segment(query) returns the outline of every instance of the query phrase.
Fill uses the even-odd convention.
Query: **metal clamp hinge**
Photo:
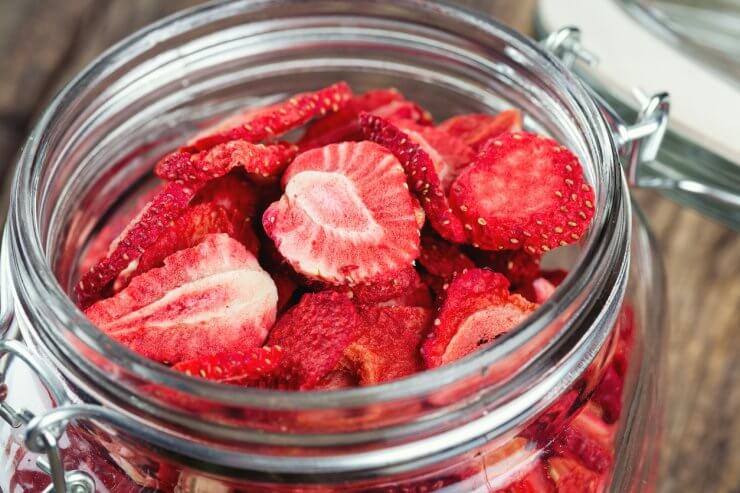
[[[25,363],[43,383],[51,395],[56,405],[63,407],[69,403],[62,384],[57,378],[55,374],[33,355],[24,344],[16,340],[0,340],[0,417],[15,429],[26,425],[25,444],[30,451],[42,454],[37,460],[37,467],[51,476],[51,483],[42,493],[95,493],[95,483],[92,477],[84,471],[77,470],[65,472],[58,443],[66,428],[67,422],[56,422],[47,427],[38,426],[40,420],[27,410],[15,410],[7,401],[9,389],[5,379],[5,370],[8,366],[11,358],[17,358]],[[5,312],[0,322],[4,325],[0,328],[0,333],[4,332],[12,321],[12,313]]]

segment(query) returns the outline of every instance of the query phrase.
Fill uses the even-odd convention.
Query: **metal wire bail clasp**
[[[612,130],[615,142],[623,158],[629,185],[638,186],[638,170],[642,164],[655,161],[667,130],[670,107],[670,98],[668,92],[661,92],[648,96],[638,89],[632,90],[640,108],[634,123],[629,124],[596,92],[590,86],[586,85],[587,90],[598,104]],[[597,57],[583,46],[581,32],[577,27],[567,26],[551,33],[542,41],[542,45],[560,59],[563,64],[571,68],[577,60],[593,66],[598,61]]]
[[[37,461],[37,467],[51,476],[51,483],[43,493],[94,493],[95,485],[93,478],[84,471],[65,472],[58,443],[66,427],[66,423],[41,429],[33,425],[38,419],[30,411],[13,409],[6,401],[10,390],[5,381],[5,371],[0,371],[0,417],[13,427],[27,426],[25,444],[30,451],[43,454]],[[2,370],[6,367],[10,358],[17,358],[25,363],[43,383],[58,406],[63,406],[69,403],[62,384],[46,365],[35,357],[24,344],[16,340],[0,340],[0,360],[3,364]],[[4,325],[11,323],[12,318],[6,310],[2,319]],[[7,326],[3,326],[3,331],[7,330]]]

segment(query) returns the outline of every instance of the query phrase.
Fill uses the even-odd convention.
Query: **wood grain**
[[[665,439],[660,492],[740,492],[740,383],[738,329],[740,301],[740,238],[738,234],[673,203],[658,194],[641,192],[636,194],[653,228],[664,257],[668,278],[670,319]],[[8,168],[35,119],[59,87],[97,54],[135,29],[174,11],[199,2],[192,0],[113,0],[107,1],[85,0],[1,0],[0,5],[0,164]],[[465,0],[458,3],[485,11],[524,31],[531,31],[534,0]]]

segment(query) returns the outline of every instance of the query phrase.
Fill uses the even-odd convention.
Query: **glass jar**
[[[265,0],[209,5],[178,14],[129,37],[100,57],[62,91],[37,124],[20,158],[2,250],[2,308],[7,340],[0,347],[7,357],[0,413],[9,423],[2,430],[1,491],[41,491],[52,482],[58,491],[298,492],[329,491],[652,491],[660,436],[660,374],[664,299],[661,267],[642,219],[632,206],[619,163],[620,152],[633,153],[637,147],[614,135],[614,126],[581,82],[545,49],[505,27],[456,8],[425,1]],[[75,282],[81,252],[103,222],[146,187],[153,162],[205,122],[244,106],[263,104],[344,79],[357,91],[393,85],[441,119],[456,113],[522,108],[527,128],[553,136],[578,154],[596,195],[594,224],[584,241],[547,261],[571,270],[559,288],[525,323],[492,346],[455,363],[388,384],[348,390],[299,393],[235,388],[187,377],[141,357],[100,333],[66,296]]]

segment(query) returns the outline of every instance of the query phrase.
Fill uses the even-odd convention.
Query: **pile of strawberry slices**
[[[548,298],[565,273],[540,269],[540,257],[552,249],[581,240],[594,213],[594,196],[576,156],[551,138],[522,131],[520,111],[459,115],[436,125],[428,112],[393,89],[377,89],[356,96],[344,82],[299,95],[265,108],[250,108],[204,130],[158,162],[153,171],[163,182],[128,210],[118,212],[101,229],[80,262],[85,269],[74,289],[78,304],[97,327],[137,353],[192,376],[235,385],[298,390],[335,389],[380,384],[458,360],[512,330]],[[282,140],[299,129],[304,129],[300,139]]]

